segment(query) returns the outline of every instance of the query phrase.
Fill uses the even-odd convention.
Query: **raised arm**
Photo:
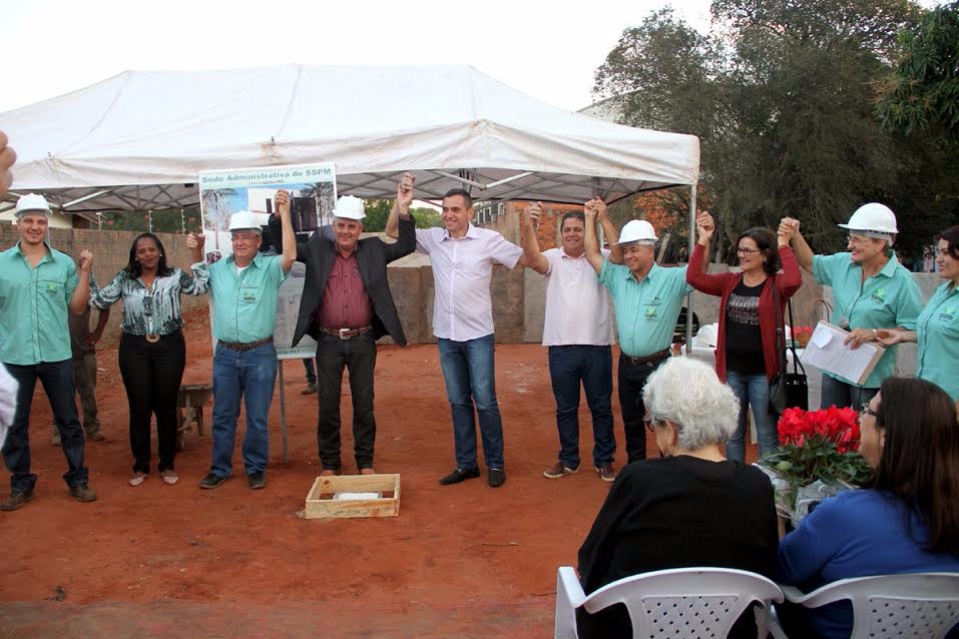
[[[598,274],[602,271],[603,263],[603,258],[598,246],[596,230],[596,224],[598,212],[595,200],[590,200],[584,204],[585,228],[585,233],[584,244],[586,257],[593,269]]]
[[[542,213],[542,202],[535,202],[528,205],[525,212],[521,217],[520,239],[527,265],[540,274],[546,274],[550,268],[547,258],[541,253],[536,235],[535,227]]]
[[[93,254],[87,250],[81,251],[78,263],[78,272],[79,270],[77,285],[73,292],[69,304],[69,308],[72,313],[76,315],[82,315],[89,302],[90,294],[90,275],[92,270]]]
[[[812,273],[812,262],[814,254],[802,235],[800,231],[800,221],[793,218],[787,217],[781,220],[779,231],[779,235],[785,232],[789,233],[790,241],[798,263],[803,270]]]
[[[794,251],[790,246],[790,242],[796,231],[796,226],[790,224],[785,227],[781,224],[777,234],[777,239],[782,267],[782,276],[776,278],[775,282],[783,298],[788,299],[798,291],[802,284],[802,275],[799,269]]]
[[[407,171],[397,185],[397,194],[393,204],[385,226],[384,232],[386,236],[395,239],[399,239],[399,225],[398,220],[401,215],[408,215],[413,198],[413,189],[415,182],[415,175]]]
[[[697,244],[690,259],[686,272],[686,280],[689,285],[703,293],[718,296],[723,293],[729,273],[713,274],[708,273],[708,258],[710,242],[715,230],[715,221],[708,212],[701,212],[697,217],[696,222],[698,239]]]
[[[284,273],[288,273],[297,257],[298,252],[296,240],[291,221],[290,212],[289,192],[283,189],[279,189],[276,194],[275,200],[281,225],[282,251],[280,254],[280,266]]]
[[[622,248],[618,243],[618,232],[610,218],[608,217],[606,203],[599,198],[594,198],[593,201],[597,208],[597,218],[603,230],[606,239],[609,245],[610,252],[609,259],[612,263],[619,264],[623,264],[623,253]]]

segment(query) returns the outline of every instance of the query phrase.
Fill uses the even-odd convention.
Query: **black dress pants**
[[[318,426],[318,442],[319,456],[323,469],[337,470],[341,468],[340,451],[341,437],[340,400],[342,379],[344,367],[348,368],[353,410],[354,457],[358,469],[372,468],[376,427],[374,415],[374,371],[376,360],[376,344],[370,332],[343,340],[336,336],[320,333],[316,356],[319,411]]]
[[[145,337],[124,333],[121,338],[118,357],[121,374],[128,398],[130,443],[134,461],[133,472],[149,473],[151,458],[151,416],[156,414],[159,463],[158,471],[173,470],[176,449],[177,421],[177,399],[185,364],[185,344],[181,333],[161,336],[158,342],[151,343]]]
[[[646,431],[644,421],[646,411],[643,399],[643,390],[649,377],[667,358],[649,364],[634,364],[630,357],[621,352],[619,357],[618,370],[618,393],[624,426],[627,456],[627,463],[646,459]]]

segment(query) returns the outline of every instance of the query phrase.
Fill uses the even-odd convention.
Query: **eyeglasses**
[[[852,245],[857,246],[871,242],[874,239],[872,238],[862,236],[850,235],[848,237],[848,243]]]
[[[236,234],[232,235],[232,242],[244,241],[254,242],[259,236],[256,234],[248,233],[250,234]]]
[[[654,425],[658,420],[655,420],[652,416],[646,415],[643,420],[646,428],[649,432],[655,432]]]
[[[742,248],[738,248],[736,252],[737,255],[746,255],[746,256],[761,252],[760,250],[756,249]]]
[[[868,403],[863,403],[860,409],[860,416],[868,415],[874,417],[878,417],[878,412],[873,410]]]

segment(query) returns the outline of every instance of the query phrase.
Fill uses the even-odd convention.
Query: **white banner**
[[[300,240],[325,224],[332,224],[332,213],[336,199],[335,167],[332,163],[297,165],[206,171],[199,173],[199,187],[207,264],[211,264],[230,255],[232,250],[228,221],[234,212],[245,210],[255,213],[264,232],[261,252],[274,253],[273,238],[269,236],[268,220],[274,209],[275,192],[281,188],[290,191],[291,219],[295,232]],[[296,262],[290,275],[280,288],[274,336],[278,357],[282,359],[311,358],[315,356],[316,345],[313,339],[305,335],[294,349],[292,343],[304,284],[305,266]]]

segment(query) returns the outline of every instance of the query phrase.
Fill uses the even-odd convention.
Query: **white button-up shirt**
[[[486,336],[494,332],[490,286],[493,264],[498,263],[510,268],[514,268],[522,255],[522,249],[504,239],[500,233],[470,225],[464,238],[452,239],[445,228],[416,229],[417,251],[429,255],[434,279],[433,333],[436,337],[458,341],[466,341]]]
[[[584,254],[579,257],[569,257],[561,247],[547,250],[542,253],[549,263],[549,268],[546,274],[547,280],[543,346],[596,345],[609,345],[613,343],[613,326],[610,313],[610,300],[607,290],[600,282],[596,273]],[[603,249],[604,258],[609,255],[609,250]]]

